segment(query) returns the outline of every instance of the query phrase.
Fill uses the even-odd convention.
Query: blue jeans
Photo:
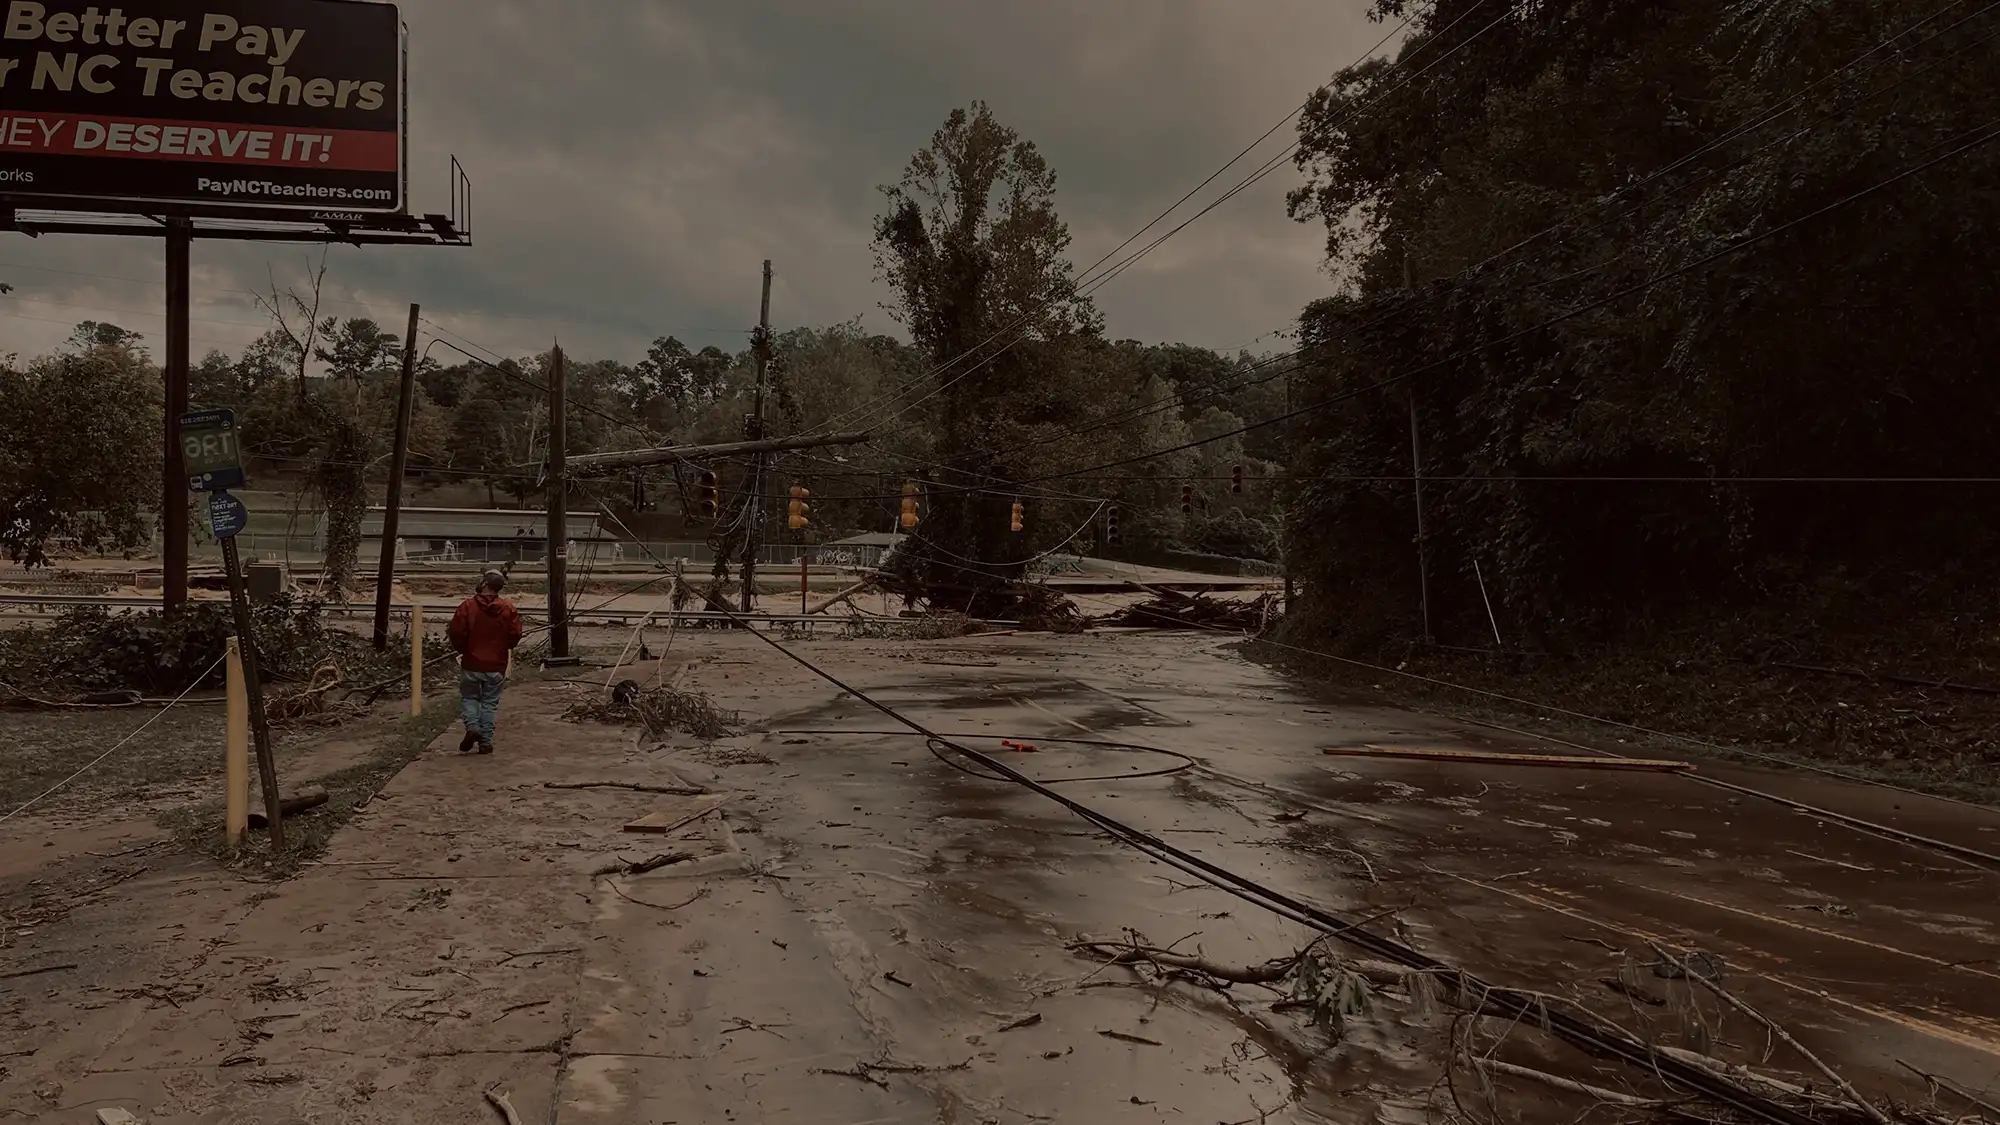
[[[505,679],[504,673],[461,670],[459,683],[462,719],[467,732],[475,736],[480,743],[490,745],[493,739],[495,717]]]

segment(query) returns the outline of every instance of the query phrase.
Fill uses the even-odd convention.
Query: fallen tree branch
[[[696,858],[691,852],[674,852],[656,855],[648,859],[634,862],[620,860],[594,869],[589,873],[593,876],[616,874],[634,875],[646,873],[664,866],[690,861]]]
[[[670,786],[610,781],[592,781],[588,782],[544,782],[543,787],[552,789],[575,790],[598,788],[610,788],[630,790],[640,792],[686,796],[707,794],[708,790],[695,786]]]
[[[1473,1056],[1470,1061],[1479,1068],[1501,1074],[1533,1081],[1558,1089],[1585,1095],[1609,1104],[1635,1108],[1657,1108],[1668,1103],[1662,1100],[1640,1097],[1591,1085],[1545,1072],[1480,1056]]]
[[[619,897],[635,904],[660,910],[671,911],[686,906],[708,894],[708,887],[698,888],[691,896],[678,903],[670,904],[659,904],[635,898],[622,890],[614,879],[605,881]]]
[[[1789,1046],[1830,1080],[1863,1112],[1878,1125],[1893,1125],[1890,1118],[1880,1109],[1862,1097],[1848,1081],[1774,1021],[1734,995],[1716,981],[1692,972],[1682,960],[1656,943],[1648,942],[1658,956],[1681,969],[1688,979],[1707,989],[1733,1008],[1756,1021]]]
[[[503,1092],[497,1092],[497,1087],[485,1091],[484,1098],[501,1112],[508,1125],[522,1125],[521,1120],[511,1103],[507,1094]]]
[[[14,979],[53,972],[77,969],[79,965],[75,963],[65,963],[30,969],[12,971],[0,974],[0,980]]]
[[[1934,1089],[1943,1089],[1992,1115],[1995,1121],[2000,1121],[2000,1106],[1983,1098],[1970,1090],[1946,1078],[1920,1070],[1902,1059],[1898,1059],[1896,1063],[1920,1077]]]

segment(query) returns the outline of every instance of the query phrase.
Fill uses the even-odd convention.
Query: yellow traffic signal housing
[[[1024,507],[1022,503],[1017,501],[1012,504],[1010,530],[1014,532],[1021,532],[1024,528]]]
[[[901,526],[907,529],[917,526],[919,519],[918,501],[919,487],[915,481],[906,481],[902,489],[902,495],[900,521]]]
[[[719,508],[719,498],[716,473],[711,470],[705,470],[699,475],[696,493],[697,509],[702,519],[711,521],[716,518]]]
[[[790,490],[790,499],[788,509],[788,526],[793,529],[801,529],[808,526],[809,506],[806,502],[809,496],[809,490],[801,486],[793,486]]]

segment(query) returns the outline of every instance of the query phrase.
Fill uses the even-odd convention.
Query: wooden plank
[[[1488,764],[1662,772],[1689,772],[1696,768],[1693,763],[1674,760],[1584,756],[1567,756],[1405,747],[1386,747],[1367,745],[1356,747],[1324,747],[1323,753],[1329,755],[1443,761],[1471,764]]]
[[[639,833],[669,833],[721,808],[729,798],[724,794],[710,794],[662,808],[625,824],[623,831]]]

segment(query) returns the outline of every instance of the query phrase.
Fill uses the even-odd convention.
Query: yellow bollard
[[[249,707],[245,676],[237,639],[232,637],[227,640],[226,659],[225,819],[226,836],[230,847],[241,846],[248,828],[249,788]]]
[[[416,717],[421,715],[423,707],[423,625],[421,604],[413,601],[411,608],[411,716]]]

